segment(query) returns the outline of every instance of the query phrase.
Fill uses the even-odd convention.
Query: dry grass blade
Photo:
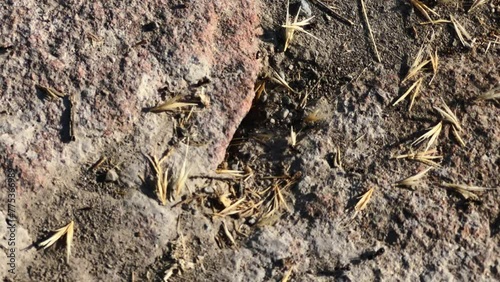
[[[150,163],[150,164],[154,171],[155,175],[156,182],[155,187],[155,192],[159,200],[162,205],[166,205],[167,198],[168,176],[168,170],[164,172],[162,168],[161,169],[161,165],[163,158],[159,162],[158,159],[154,156],[150,156],[146,155],[146,157]]]
[[[184,187],[189,176],[189,171],[187,168],[187,163],[189,147],[189,140],[188,138],[186,149],[184,160],[178,176],[177,180],[175,184],[175,195],[178,196],[180,195]]]
[[[397,182],[396,185],[402,187],[402,186],[411,187],[416,186],[429,170],[430,170],[434,167],[430,167],[422,171],[417,174],[404,179]]]
[[[420,78],[420,79],[413,83],[408,89],[398,100],[393,103],[393,106],[395,106],[402,101],[413,91],[411,98],[410,106],[409,109],[410,112],[412,108],[416,97],[418,94],[420,90],[422,82],[423,82],[423,78]],[[415,91],[412,90],[416,89],[415,90]]]
[[[438,14],[423,3],[421,1],[417,0],[410,0],[410,3],[418,10],[419,10],[422,15],[431,22],[434,22],[430,16],[429,13],[431,13],[439,17],[439,14]]]
[[[452,126],[452,132],[454,136],[462,147],[465,147],[466,145],[465,143],[459,134],[459,133],[456,127],[454,126]]]
[[[476,99],[477,101],[486,100],[491,100],[500,99],[500,87],[496,87],[477,97]]]
[[[63,236],[66,235],[66,262],[68,262],[71,253],[71,249],[74,232],[74,221],[71,221],[69,224],[55,231],[55,232],[51,237],[44,241],[38,244],[39,247],[43,247],[43,249],[45,249],[51,246],[56,242]]]
[[[287,1],[287,6],[286,23],[281,27],[285,28],[285,39],[284,52],[286,51],[290,44],[293,39],[295,31],[300,31],[320,41],[323,41],[312,34],[306,31],[303,27],[309,25],[311,20],[315,17],[314,16],[306,19],[299,22],[298,19],[300,12],[300,7],[293,21],[291,21],[289,13],[289,1]]]
[[[293,131],[293,126],[291,127],[290,140],[290,145],[293,147],[295,147],[297,142],[297,133]]]
[[[298,93],[293,89],[291,88],[285,80],[277,71],[273,69],[273,71],[271,79],[275,82],[281,85],[289,90],[294,93]]]
[[[218,174],[225,174],[236,177],[244,177],[246,176],[246,172],[245,171],[237,170],[218,169],[217,169],[216,172]]]
[[[365,0],[360,0],[361,2],[362,10],[365,21],[369,32],[370,38],[371,39],[375,54],[378,62],[381,63],[381,59],[373,34],[372,30],[366,11],[366,7],[364,1]]]
[[[257,82],[255,88],[255,99],[258,100],[259,100],[262,94],[262,93],[266,93],[266,89],[265,91],[266,85],[266,80],[261,80]]]
[[[355,209],[355,212],[353,218],[355,218],[358,213],[366,208],[367,205],[371,198],[375,188],[373,187],[370,189],[360,197],[360,199],[355,206],[354,211]]]
[[[463,45],[464,46],[471,48],[472,46],[472,38],[470,35],[460,23],[451,15],[450,14],[450,18],[459,39]],[[468,42],[469,40],[470,42],[470,43]]]
[[[411,144],[412,146],[420,143],[426,139],[430,139],[429,140],[425,149],[425,151],[428,151],[430,147],[431,146],[435,143],[439,135],[442,128],[442,121],[432,128],[427,132],[421,136]]]
[[[428,165],[437,167],[441,166],[433,160],[438,160],[443,158],[443,156],[435,155],[433,154],[438,153],[436,149],[426,151],[413,153],[402,155],[401,155],[394,157],[395,159],[406,158],[408,159],[417,161]]]
[[[199,104],[195,103],[183,102],[179,102],[177,101],[181,98],[178,96],[175,97],[149,110],[151,112],[155,113],[159,113],[167,111],[173,111],[180,108],[190,106],[196,106]]]
[[[467,13],[469,13],[474,10],[478,8],[487,2],[485,1],[487,0],[475,0],[467,11]]]
[[[341,151],[339,146],[337,144],[336,148],[334,160],[334,167],[343,169],[342,168],[342,164]]]
[[[246,197],[243,197],[221,211],[212,215],[222,217],[226,216],[239,213],[239,210],[236,209],[246,200]]]
[[[433,107],[434,109],[440,113],[444,120],[450,123],[456,128],[461,131],[462,131],[462,128],[458,119],[456,116],[441,98],[441,102],[442,100],[444,110],[440,108],[436,107]]]
[[[443,187],[455,190],[459,193],[466,199],[472,198],[473,200],[477,200],[479,199],[477,195],[472,192],[481,192],[489,190],[499,190],[496,188],[487,188],[475,186],[471,186],[463,184],[454,184],[443,182],[441,184],[442,188]]]
[[[294,266],[292,266],[292,268],[291,266],[287,272],[286,272],[281,281],[282,282],[288,282],[290,278],[292,273],[294,270]]]
[[[417,54],[414,61],[410,67],[408,73],[401,83],[404,83],[419,73],[423,67],[432,61],[430,60],[423,61],[423,57],[425,49],[423,45],[417,53]]]
[[[237,245],[235,240],[233,236],[229,230],[224,220],[222,222],[222,226],[225,234],[226,236],[229,240],[233,246],[235,246]]]
[[[52,88],[46,87],[41,85],[37,85],[40,89],[44,91],[47,96],[54,99],[60,98],[64,98],[65,96],[65,95]]]
[[[433,75],[429,83],[429,85],[430,85],[436,76],[437,74],[439,64],[439,60],[437,52],[437,50],[433,53],[435,54],[429,53],[433,71]]]
[[[446,24],[451,23],[451,21],[442,19],[438,19],[438,20],[424,22],[418,23],[421,25],[438,24]]]
[[[323,73],[311,90],[307,91],[306,92],[303,98],[302,98],[300,103],[299,106],[301,109],[305,109],[305,108],[307,104],[307,100],[311,92],[315,90],[313,89],[316,89],[324,76],[324,74]]]

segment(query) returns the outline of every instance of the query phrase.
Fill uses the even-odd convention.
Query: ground
[[[462,44],[452,23],[419,24],[429,20],[408,1],[365,1],[368,26],[360,1],[323,1],[334,8],[333,13],[315,1],[290,1],[290,13],[294,17],[300,7],[299,21],[315,16],[305,28],[313,37],[298,30],[284,52],[287,0],[216,2],[135,3],[131,7],[48,3],[43,4],[38,18],[10,3],[0,4],[10,24],[1,29],[6,41],[0,41],[2,68],[2,141],[3,183],[8,183],[10,168],[16,173],[17,275],[11,275],[4,256],[1,269],[5,281],[163,281],[238,281],[290,281],[457,280],[496,281],[500,279],[500,207],[498,199],[500,184],[500,105],[497,100],[478,100],[485,92],[498,93],[500,84],[500,2],[491,0],[469,12],[471,1],[422,1],[440,15],[429,14],[434,20],[455,18],[471,36]],[[157,200],[154,171],[144,155],[160,156],[173,147],[165,166],[177,179],[187,150],[191,173],[182,194],[163,206]],[[58,109],[70,110],[66,99],[59,104],[46,101],[33,83],[56,87],[59,91],[76,93],[77,140],[69,142],[59,124],[67,122]],[[430,148],[443,158],[438,167],[394,156],[424,151],[428,143],[412,143],[441,122],[442,130]],[[44,250],[32,247],[72,220],[76,223],[70,262],[65,262],[64,243]],[[155,115],[143,109],[182,92],[192,101],[200,101],[195,110]],[[439,58],[435,74],[430,62],[414,77],[405,79],[421,47],[425,61],[434,53]],[[462,184],[487,188],[468,199],[442,183]],[[64,31],[75,27],[93,31],[105,39],[102,44]],[[410,111],[410,96],[393,106],[419,78],[423,83]],[[453,124],[437,111],[449,106],[462,127],[456,138]],[[431,168],[413,187],[399,187],[396,182]],[[373,194],[362,210],[354,208],[362,196],[373,187]],[[1,217],[9,218],[6,193],[2,194]],[[78,10],[82,19],[69,20],[64,13]],[[96,169],[90,169],[102,155],[109,159]],[[67,38],[51,43],[54,30]],[[200,97],[203,90],[212,100],[207,107]],[[35,33],[38,25],[45,23],[47,33]],[[239,172],[215,174],[215,168]],[[20,34],[30,29],[25,44]],[[6,225],[2,225],[1,233],[10,236]],[[291,140],[291,130],[296,133],[295,145]],[[279,75],[290,88],[277,81]],[[8,254],[6,239],[1,246]]]

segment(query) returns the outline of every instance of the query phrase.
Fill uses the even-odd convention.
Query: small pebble
[[[270,121],[271,124],[275,124],[276,123],[275,119],[271,118]]]
[[[283,96],[282,101],[283,105],[288,106],[293,104],[293,103],[292,99],[288,96],[284,95],[286,96]]]
[[[208,187],[203,188],[204,193],[210,194],[214,193],[214,188],[210,186],[206,186]]]
[[[289,110],[287,109],[283,109],[280,113],[280,118],[282,119],[286,119],[289,114]]]
[[[108,170],[106,174],[105,181],[108,182],[116,182],[119,178],[119,177],[115,170],[113,169],[109,170]]]
[[[307,17],[311,17],[312,16],[312,12],[309,2],[305,0],[301,0],[301,9]]]

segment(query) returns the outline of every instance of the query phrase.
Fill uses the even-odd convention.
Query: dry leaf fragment
[[[430,139],[429,140],[425,149],[425,151],[428,151],[431,146],[435,143],[439,135],[442,128],[442,121],[432,128],[427,132],[421,136],[411,144],[412,146],[420,143],[426,139]]]
[[[434,167],[430,167],[420,172],[415,175],[409,177],[399,181],[396,184],[396,186],[402,186],[411,187],[416,186],[429,170],[430,170]]]
[[[66,262],[68,263],[71,252],[71,248],[73,239],[74,231],[74,221],[71,221],[69,224],[55,231],[55,232],[51,237],[44,241],[38,244],[39,247],[43,247],[43,249],[45,249],[51,246],[63,236],[66,235]]]

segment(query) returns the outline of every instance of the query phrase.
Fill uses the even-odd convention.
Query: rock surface
[[[76,234],[82,234],[88,228],[93,231],[76,238],[77,267],[67,277],[81,281],[110,278],[111,272],[130,263],[116,260],[130,251],[134,252],[135,265],[149,265],[161,252],[156,246],[175,235],[174,214],[157,206],[155,200],[138,191],[142,184],[140,176],[145,175],[147,164],[143,154],[152,154],[158,157],[170,148],[174,151],[165,162],[176,176],[184,158],[189,138],[188,166],[192,175],[210,175],[224,158],[225,150],[241,120],[249,109],[254,95],[253,85],[260,67],[256,58],[258,25],[257,10],[254,1],[77,1],[1,1],[0,6],[0,84],[2,93],[0,99],[0,147],[3,169],[14,168],[17,172],[17,223],[27,229],[33,242],[76,218]],[[102,189],[93,190],[85,171],[102,156],[108,157],[110,168],[117,167],[122,190],[131,191],[127,201],[117,201],[108,195],[98,196]],[[188,117],[187,112],[151,113],[148,109],[176,96],[199,104]],[[133,223],[149,226],[151,240],[143,240],[135,246],[133,233],[127,231]],[[18,264],[19,281],[26,279],[28,265],[38,265],[29,259],[19,259]],[[67,97],[47,99],[45,91],[40,86],[52,88]],[[99,237],[105,237],[100,231],[112,236],[105,239],[110,248],[99,249]],[[90,215],[77,215],[77,209],[91,207]],[[104,260],[115,270],[103,271],[103,263],[96,260]],[[2,255],[0,270],[3,276],[6,265]],[[129,215],[126,224],[116,213]],[[29,275],[43,281],[42,272]],[[71,141],[70,128],[72,123],[75,140]],[[204,105],[199,98],[200,94],[204,95]],[[124,242],[129,242],[125,248],[119,246]],[[5,202],[6,194],[2,194],[0,198]]]

